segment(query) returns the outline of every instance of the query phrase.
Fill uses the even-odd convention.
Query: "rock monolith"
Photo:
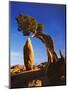
[[[33,69],[34,59],[34,52],[30,38],[28,38],[24,46],[24,63],[27,71],[28,70],[32,70]]]

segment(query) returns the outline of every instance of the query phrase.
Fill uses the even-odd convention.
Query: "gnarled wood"
[[[54,44],[52,39],[49,35],[42,33],[36,33],[35,36],[36,34],[37,38],[39,38],[45,46],[47,51],[48,61],[50,63],[56,63],[58,61],[58,57],[56,53],[54,48]]]

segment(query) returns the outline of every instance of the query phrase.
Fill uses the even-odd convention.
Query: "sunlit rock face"
[[[27,71],[28,70],[32,70],[34,62],[34,53],[32,45],[30,38],[28,38],[25,44],[24,48],[23,52],[24,50],[24,63]]]
[[[42,86],[42,80],[33,80],[28,82],[28,87],[33,87],[38,86]]]

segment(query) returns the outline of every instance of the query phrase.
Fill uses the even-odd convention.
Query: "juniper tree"
[[[31,34],[29,33],[42,32],[43,30],[43,24],[42,23],[38,23],[34,17],[20,14],[20,16],[19,14],[16,18],[18,25],[18,31],[22,32],[24,36],[29,36]]]

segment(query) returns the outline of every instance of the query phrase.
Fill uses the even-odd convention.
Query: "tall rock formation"
[[[34,53],[32,45],[30,38],[28,38],[24,47],[24,63],[27,71],[28,70],[32,70],[33,69],[34,59]]]

